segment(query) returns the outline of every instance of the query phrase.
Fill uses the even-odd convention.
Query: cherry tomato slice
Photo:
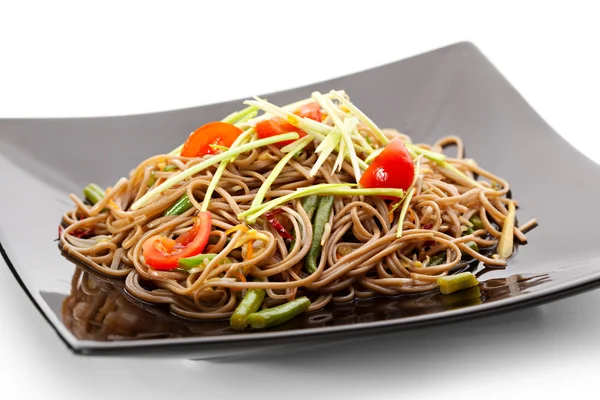
[[[407,190],[410,186],[414,178],[414,167],[413,162],[407,149],[403,142],[399,139],[395,139],[388,144],[384,149],[371,163],[361,178],[359,184],[366,188],[397,188]]]
[[[181,151],[181,156],[186,157],[201,157],[207,154],[213,154],[216,152],[210,145],[214,144],[224,146],[229,148],[242,132],[242,130],[231,124],[220,122],[212,122],[204,125],[195,130],[187,139]]]
[[[161,270],[171,270],[177,268],[179,259],[190,257],[200,254],[204,249],[208,242],[212,225],[212,220],[210,212],[200,212],[191,229],[174,240],[162,235],[156,235],[146,239],[142,245],[142,249],[145,261],[147,265],[154,269]]]
[[[296,127],[295,127],[285,120],[280,118],[275,118],[261,121],[256,124],[256,130],[259,138],[261,139],[278,135],[291,132],[297,132],[301,138],[307,135],[305,132]],[[320,106],[315,102],[303,106],[294,111],[293,113],[299,116],[315,120],[321,122],[322,116]],[[276,143],[275,145],[281,147],[289,144],[293,142],[293,140]]]

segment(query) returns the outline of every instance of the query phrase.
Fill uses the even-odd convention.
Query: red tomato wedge
[[[237,138],[243,131],[232,124],[221,122],[212,122],[204,125],[195,130],[187,139],[181,151],[181,156],[186,157],[201,157],[207,154],[213,154],[217,151],[209,146],[213,144],[230,147]]]
[[[301,138],[307,135],[305,132],[296,127],[295,127],[285,120],[281,118],[275,118],[261,121],[256,124],[256,130],[259,138],[261,139],[278,135],[291,132],[297,132]],[[307,118],[321,122],[322,118],[321,110],[319,104],[315,102],[302,106],[292,113],[301,117]],[[293,140],[276,143],[276,146],[282,147],[293,142]]]
[[[190,257],[200,254],[204,249],[208,242],[212,225],[212,220],[210,212],[201,212],[196,219],[192,228],[174,240],[162,235],[158,235],[147,238],[142,245],[142,249],[145,261],[147,265],[154,269],[161,270],[171,270],[177,268],[179,259]]]
[[[403,142],[399,139],[395,139],[388,144],[384,149],[371,163],[361,178],[359,184],[366,188],[397,188],[407,190],[412,183],[415,174],[413,162],[407,149]]]

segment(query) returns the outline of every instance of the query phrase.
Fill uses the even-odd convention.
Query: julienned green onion
[[[217,186],[227,166],[230,162],[234,161],[236,157],[235,156],[228,159],[223,160],[220,164],[211,180],[211,181],[206,191],[203,202],[201,207],[201,211],[203,212],[208,210],[209,203],[213,193]],[[251,136],[254,132],[254,128],[250,128],[239,135],[233,143],[230,149],[236,148],[241,145],[247,142],[247,141]]]
[[[439,164],[444,161],[445,161],[446,157],[444,154],[425,149],[417,145],[410,143],[405,143],[405,145],[409,151],[411,151],[417,154],[421,154],[425,157]]]
[[[346,98],[335,92],[334,95],[337,100],[347,108],[371,129],[381,143],[385,145],[389,143],[389,140],[377,125],[365,114]]]
[[[276,143],[289,140],[294,140],[299,138],[298,134],[294,132],[257,140],[215,155],[214,156],[179,173],[169,178],[164,182],[152,190],[148,192],[134,203],[131,207],[131,210],[136,210],[145,205],[156,196],[197,173],[205,169],[222,161],[254,149]]]
[[[439,286],[441,294],[448,294],[475,286],[477,286],[479,283],[476,277],[470,272],[465,272],[457,274],[440,277],[437,279],[437,283]]]
[[[244,122],[249,119],[253,117],[247,118],[247,117],[257,112],[258,108],[254,106],[248,106],[248,107],[230,114],[221,120],[223,122],[233,124]]]
[[[403,225],[404,220],[406,216],[406,214],[410,205],[411,200],[414,194],[415,190],[414,188],[410,188],[407,194],[403,200],[403,202],[399,220],[398,225],[397,234],[397,238],[401,238],[402,237]]]
[[[271,186],[283,169],[288,163],[292,157],[307,146],[307,145],[313,141],[313,137],[307,136],[299,139],[290,145],[290,150],[276,165],[259,189],[251,205],[251,208],[261,205],[266,194]]]
[[[505,259],[509,258],[512,254],[513,250],[514,236],[514,225],[515,221],[516,211],[515,203],[511,200],[508,205],[508,213],[505,218],[503,225],[501,235],[497,247],[497,253],[501,259]]]
[[[327,159],[332,152],[337,148],[340,142],[341,138],[341,133],[338,127],[335,127],[335,129],[325,137],[325,138],[317,147],[315,151],[319,156],[312,167],[310,172],[310,176],[313,177],[318,173],[321,167]]]
[[[258,217],[271,210],[294,199],[305,197],[315,194],[319,195],[346,196],[360,196],[367,195],[380,196],[403,197],[404,193],[403,189],[381,188],[372,188],[368,189],[358,188],[351,189],[357,185],[353,184],[321,184],[298,189],[294,192],[289,194],[272,200],[258,207],[252,208],[242,213],[238,214],[238,218],[245,219],[248,224],[255,223]]]
[[[303,106],[310,104],[314,101],[312,98],[308,98],[292,103],[288,104],[280,108],[284,111],[292,112]],[[255,118],[246,121],[247,126],[255,126],[259,122],[266,119],[273,118],[271,117],[275,116],[268,112],[265,113]],[[330,93],[323,96],[330,98],[334,98],[333,94]],[[344,90],[336,92],[342,95],[346,94]]]
[[[297,127],[320,141],[324,140],[325,136],[332,131],[332,127],[321,122],[316,121],[298,116],[289,111],[287,111],[282,108],[270,103],[262,98],[254,97],[255,100],[248,100],[243,103],[246,104],[255,106],[266,112],[270,113],[277,117],[287,120],[292,125]]]
[[[368,164],[370,164],[384,149],[383,147],[372,152],[364,161]]]

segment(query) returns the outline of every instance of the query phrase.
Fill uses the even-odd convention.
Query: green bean
[[[301,203],[304,209],[308,215],[309,220],[313,221],[313,216],[316,210],[319,200],[319,196],[317,195],[313,195],[303,198]]]
[[[473,224],[473,228],[476,230],[480,229],[484,229],[484,226],[480,217],[478,216],[480,215],[475,214],[468,220]]]
[[[270,328],[279,325],[288,321],[307,310],[311,303],[307,297],[301,297],[278,306],[249,314],[245,321],[253,328],[256,329]]]
[[[230,325],[233,330],[244,330],[248,325],[248,317],[257,311],[261,306],[265,296],[266,292],[264,289],[260,289],[248,289],[242,300],[235,310],[230,319]]]
[[[318,206],[315,213],[313,223],[313,235],[311,245],[305,258],[304,267],[306,271],[310,274],[314,273],[317,269],[318,261],[322,248],[321,241],[325,229],[325,225],[329,222],[330,216],[333,206],[334,200],[334,196],[324,196],[319,199]]]
[[[190,209],[193,205],[187,195],[188,194],[184,194],[180,199],[164,213],[164,216],[175,215],[180,215]]]
[[[479,284],[477,278],[470,272],[464,272],[458,274],[440,277],[436,280],[440,288],[440,292],[443,294],[448,294],[475,286]]]
[[[97,184],[91,183],[84,188],[83,191],[85,197],[93,206],[105,197],[105,193]]]

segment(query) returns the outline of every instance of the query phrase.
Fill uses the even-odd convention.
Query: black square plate
[[[54,240],[62,213],[71,207],[67,194],[77,192],[90,181],[107,187],[147,157],[177,146],[198,126],[240,108],[240,101],[151,114],[100,118],[51,119],[0,119],[0,249],[5,262],[39,310],[73,352],[86,354],[148,354],[199,358],[318,344],[380,332],[473,317],[546,302],[596,287],[600,282],[600,250],[593,211],[600,195],[600,169],[555,133],[472,44],[461,43],[370,70],[305,87],[268,95],[269,100],[281,104],[307,97],[315,90],[343,89],[379,126],[396,128],[420,142],[429,142],[451,133],[463,137],[467,153],[483,167],[507,179],[520,206],[518,215],[522,222],[536,217],[540,225],[528,234],[529,244],[520,248],[504,270],[485,271],[478,289],[447,296],[432,293],[335,306],[315,314],[307,314],[269,332],[233,333],[224,322],[188,322],[170,315],[162,309],[133,301],[123,291],[121,282],[81,269],[62,256]],[[130,324],[101,325],[77,306],[92,300],[110,302]]]

